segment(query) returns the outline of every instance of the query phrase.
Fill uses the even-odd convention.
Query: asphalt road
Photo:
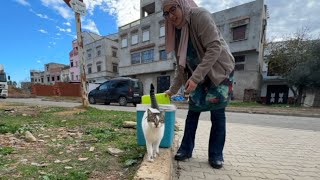
[[[260,114],[236,113],[232,112],[227,112],[226,114],[228,123],[232,123],[247,124],[259,126],[266,126],[283,128],[300,129],[305,130],[320,131],[320,118],[303,117],[287,116],[272,115]],[[0,99],[0,101],[7,102],[25,103],[28,104],[48,106],[74,107],[82,105],[79,103],[61,102],[43,101],[39,98],[23,99],[14,99],[8,98],[10,99]],[[116,105],[105,105],[101,104],[99,105],[90,105],[93,107],[104,110],[112,110],[129,111],[134,112],[136,107],[131,106],[123,107]],[[177,118],[185,119],[187,114],[187,110],[179,109],[176,113]],[[205,112],[200,115],[200,120],[209,121],[210,119],[210,112]]]

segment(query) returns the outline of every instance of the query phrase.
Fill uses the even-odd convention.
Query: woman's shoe
[[[191,157],[187,155],[182,153],[178,153],[176,154],[174,159],[178,161],[183,161],[190,158]]]
[[[215,160],[211,161],[209,161],[210,166],[216,169],[219,169],[223,167],[223,161]]]

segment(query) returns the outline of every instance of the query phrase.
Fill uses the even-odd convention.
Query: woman
[[[165,92],[169,97],[176,93],[185,82],[186,93],[189,93],[189,109],[186,121],[183,139],[174,159],[181,161],[191,157],[194,146],[195,135],[201,111],[210,111],[212,125],[210,134],[208,154],[209,164],[214,168],[220,169],[223,165],[223,150],[225,141],[226,127],[225,108],[229,101],[229,97],[232,92],[232,81],[235,62],[227,44],[224,40],[209,12],[203,8],[199,8],[192,0],[163,0],[162,5],[166,26],[166,53],[175,52],[177,63],[174,80],[170,88]]]

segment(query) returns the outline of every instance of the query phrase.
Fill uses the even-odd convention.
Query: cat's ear
[[[160,122],[164,123],[165,119],[165,112],[161,111],[163,112],[160,112],[159,117]]]
[[[154,115],[150,109],[147,110],[147,115],[148,121],[152,120]]]

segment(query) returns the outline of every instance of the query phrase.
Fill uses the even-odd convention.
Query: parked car
[[[117,102],[122,106],[126,106],[128,102],[129,103],[133,103],[135,105],[141,103],[141,98],[143,94],[143,87],[142,83],[138,79],[128,78],[114,78],[116,79],[109,80],[103,83],[95,89],[91,91],[90,92],[88,96],[90,104],[100,103],[104,103],[108,105],[111,103]]]

